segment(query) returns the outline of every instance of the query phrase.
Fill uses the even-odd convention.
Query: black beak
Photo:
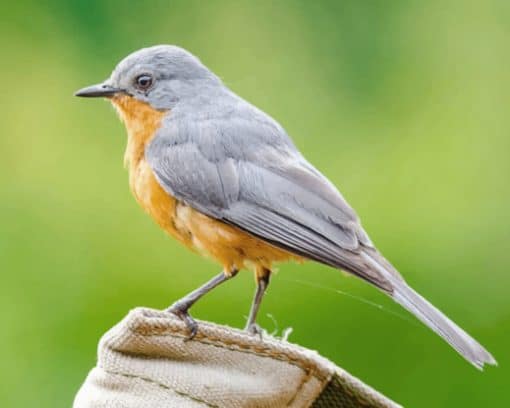
[[[121,89],[115,88],[109,85],[103,83],[94,85],[78,90],[74,95],[80,97],[110,97],[122,91]]]

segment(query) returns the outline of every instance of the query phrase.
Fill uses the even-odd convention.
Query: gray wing
[[[332,266],[347,270],[387,291],[391,291],[391,285],[379,271],[367,264],[361,253],[365,251],[376,252],[353,210],[327,179],[302,157],[279,125],[271,121],[257,121],[231,117],[227,119],[191,121],[167,121],[147,148],[146,157],[160,184],[168,193],[203,213],[237,227],[274,245],[304,257]]]

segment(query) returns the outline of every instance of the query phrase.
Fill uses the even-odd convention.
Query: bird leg
[[[260,275],[257,275],[257,286],[256,290],[251,307],[245,330],[252,334],[262,336],[262,329],[256,324],[256,320],[262,299],[264,295],[269,284],[270,275],[271,271],[267,269],[264,269],[264,273]]]
[[[181,319],[186,325],[189,331],[189,341],[196,335],[198,328],[198,323],[189,315],[189,309],[202,297],[213,289],[236,275],[238,271],[237,270],[233,270],[229,273],[222,272],[207,282],[184,297],[172,304],[167,310]]]

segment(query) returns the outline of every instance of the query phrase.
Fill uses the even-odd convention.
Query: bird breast
[[[270,269],[273,263],[299,258],[237,228],[216,220],[192,208],[166,192],[158,182],[150,166],[145,159],[145,148],[160,127],[163,117],[167,112],[155,110],[147,104],[128,96],[119,96],[111,99],[127,129],[128,141],[125,156],[125,164],[129,171],[130,188],[139,204],[165,231],[189,248],[219,262],[227,273],[235,269],[248,268],[252,269],[257,273],[264,273],[264,269]]]

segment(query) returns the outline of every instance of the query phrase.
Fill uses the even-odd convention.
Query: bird
[[[195,56],[183,48],[172,45],[156,45],[135,51],[119,62],[108,79],[98,84],[81,89],[74,94],[79,97],[98,97],[110,100],[128,131],[124,161],[129,173],[129,186],[136,200],[161,228],[193,251],[217,261],[222,267],[221,272],[203,285],[172,304],[168,309],[186,324],[191,338],[197,333],[198,325],[189,312],[191,307],[208,292],[232,278],[243,268],[254,272],[256,288],[245,329],[251,334],[262,334],[256,318],[275,264],[290,261],[314,261],[352,274],[374,286],[410,312],[447,342],[465,359],[480,370],[486,365],[497,365],[496,360],[484,347],[408,285],[402,276],[377,249],[362,226],[359,217],[333,184],[303,156],[282,126],[271,117],[236,94]]]

